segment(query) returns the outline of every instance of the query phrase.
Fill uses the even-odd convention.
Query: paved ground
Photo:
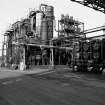
[[[17,77],[8,78],[2,79],[0,81],[0,105],[105,105],[105,80],[97,77],[100,77],[98,76],[90,76],[87,74],[86,74],[67,72],[66,73],[60,72],[44,74],[34,74],[21,75]]]
[[[46,69],[42,69],[28,70],[23,71],[17,70],[12,70],[5,68],[0,68],[0,79],[7,78],[16,77],[28,74],[33,74],[46,72],[51,70]]]

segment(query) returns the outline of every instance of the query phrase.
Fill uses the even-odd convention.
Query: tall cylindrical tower
[[[42,41],[46,42],[48,39],[48,28],[47,19],[45,18],[43,18],[41,22],[41,41]]]

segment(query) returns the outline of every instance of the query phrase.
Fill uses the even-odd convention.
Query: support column
[[[41,53],[42,59],[42,65],[44,65],[44,63],[43,52],[44,48],[41,47],[41,51],[42,55]]]
[[[72,59],[73,71],[75,71],[75,43],[73,41],[73,46],[72,55]],[[74,39],[74,41],[75,41],[75,40]]]
[[[25,51],[25,45],[23,48],[23,63],[25,68],[26,64],[26,59],[25,54],[26,56]]]
[[[26,68],[26,49],[24,45],[23,50],[23,64],[24,66],[23,70],[27,69]]]
[[[50,52],[51,50],[50,55],[50,68],[51,70],[54,69],[54,57],[53,48],[50,48]]]
[[[7,68],[8,60],[8,44],[7,46],[8,43],[6,41],[6,58],[5,65]]]
[[[60,64],[60,54],[59,56],[59,66]]]
[[[20,70],[22,71],[26,69],[26,61],[25,54],[26,56],[25,51],[25,46],[23,46],[23,50],[22,57],[20,64]]]
[[[51,56],[52,59],[52,66],[54,66],[54,58],[53,47],[51,50],[52,55],[51,53],[52,57]]]
[[[5,61],[4,60],[4,54],[5,56],[4,51],[5,53],[4,49],[5,51],[5,42],[3,42],[2,45],[2,65],[0,66],[4,67],[5,65],[4,66]]]

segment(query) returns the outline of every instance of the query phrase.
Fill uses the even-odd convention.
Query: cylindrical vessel
[[[41,22],[41,40],[43,41],[47,41],[48,39],[48,26],[46,18],[43,18]]]
[[[48,39],[52,39],[53,37],[53,20],[48,20]]]
[[[34,16],[30,18],[31,27],[31,31],[34,32],[36,31],[36,16]]]
[[[36,33],[39,35],[40,35],[41,31],[41,22],[43,15],[42,13],[38,13],[37,15],[36,13]],[[40,37],[41,36],[39,36],[39,37]]]
[[[48,24],[48,38],[49,40],[53,38],[53,27],[54,13],[54,7],[52,6],[47,6],[46,8],[46,12],[45,12]]]

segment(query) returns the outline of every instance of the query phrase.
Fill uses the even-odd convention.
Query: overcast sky
[[[30,9],[38,8],[38,7],[40,3],[44,3],[52,5],[56,8],[54,8],[55,12],[55,17],[56,19],[60,18],[60,15],[63,14],[70,14],[68,15],[72,16],[77,19],[85,23],[85,29],[88,29],[104,25],[105,23],[105,14],[102,13],[89,8],[81,5],[77,3],[73,2],[72,2],[69,0],[0,0],[0,34],[1,36],[0,41],[1,43],[3,39],[3,35],[2,35],[9,26],[11,24],[22,18],[26,17]]]

